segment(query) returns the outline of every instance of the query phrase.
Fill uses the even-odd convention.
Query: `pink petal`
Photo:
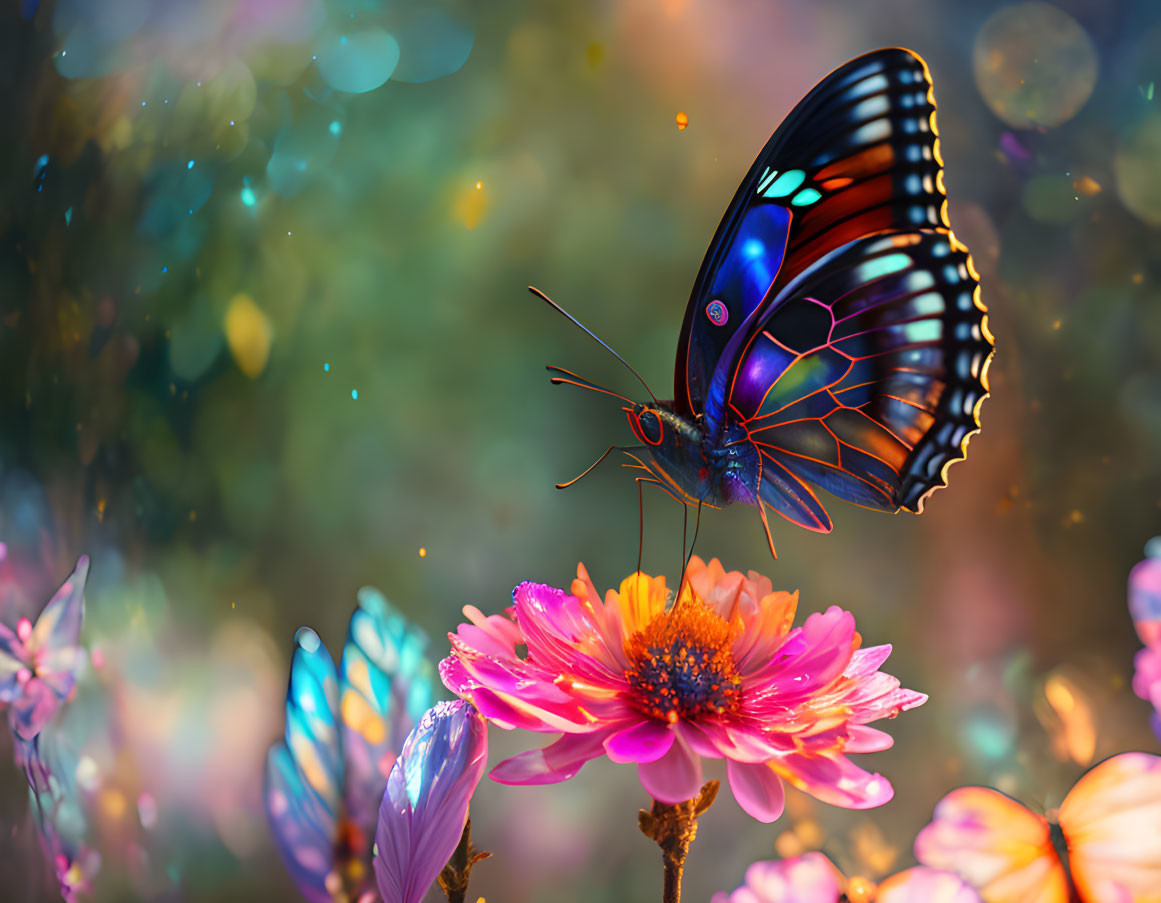
[[[586,762],[604,754],[604,741],[609,731],[597,731],[589,734],[566,734],[554,743],[542,749],[526,752],[510,758],[497,765],[490,774],[491,778],[499,783],[514,785],[535,785],[555,783],[567,780],[575,776]]]
[[[886,750],[893,746],[893,738],[884,732],[864,725],[853,724],[848,727],[848,740],[844,750],[849,753],[871,753]]]
[[[785,751],[782,747],[773,744],[769,735],[762,732],[760,726],[739,720],[721,721],[705,719],[695,722],[678,722],[678,728],[697,754],[712,758],[726,758],[746,762],[764,762]]]
[[[880,775],[868,773],[854,764],[844,756],[828,756],[793,753],[780,758],[772,763],[780,775],[794,786],[824,802],[844,808],[857,809],[873,808],[888,802],[893,796],[893,788],[889,781]]]
[[[857,678],[869,676],[877,672],[889,657],[893,649],[889,643],[874,647],[867,647],[854,651],[850,663],[845,671],[846,676]]]
[[[639,778],[646,792],[656,800],[663,803],[676,804],[696,797],[702,786],[702,772],[700,758],[692,752],[687,742],[675,733],[675,741],[667,754],[653,762],[642,763],[638,765]]]
[[[647,719],[610,735],[604,742],[604,747],[610,760],[620,764],[653,762],[668,753],[674,742],[675,733],[669,724],[653,719]]]
[[[751,764],[727,760],[727,773],[730,786],[736,800],[743,810],[760,822],[771,823],[777,820],[783,812],[785,801],[784,788],[780,779],[770,766],[763,764]]]
[[[528,648],[529,657],[547,669],[576,676],[585,681],[601,685],[619,677],[622,669],[606,645],[592,608],[572,595],[554,587],[526,582],[514,589],[513,598],[518,622]]]

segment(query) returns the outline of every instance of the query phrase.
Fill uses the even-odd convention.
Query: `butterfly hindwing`
[[[380,591],[365,586],[358,594],[359,606],[351,619],[340,668],[342,689],[341,710],[343,746],[346,763],[346,804],[349,817],[362,834],[369,850],[387,777],[409,731],[432,703],[433,668],[425,656],[427,636],[392,608]]]
[[[930,78],[926,65],[917,55],[900,48],[885,48],[852,60],[822,81],[798,104],[766,144],[736,192],[712,240],[693,287],[678,346],[675,382],[675,409],[685,417],[705,414],[711,433],[721,423],[723,398],[710,395],[710,383],[730,342],[768,299],[773,284],[782,284],[828,252],[858,238],[884,230],[946,226],[942,178]]]
[[[332,897],[326,882],[334,867],[334,851],[342,816],[344,772],[339,724],[339,684],[333,661],[318,636],[308,628],[301,628],[296,635],[286,707],[285,740],[272,749],[267,762],[265,803],[274,838],[288,869],[304,895],[312,901],[330,901]]]
[[[1161,757],[1142,753],[1125,753],[1108,759],[1087,772],[1070,791],[1060,808],[1059,823],[1067,843],[1072,877],[1083,903],[1161,903]]]
[[[967,440],[979,427],[978,408],[987,391],[986,364],[992,349],[984,311],[978,300],[978,286],[967,252],[944,230],[885,233],[856,241],[831,252],[782,288],[740,354],[737,370],[717,374],[732,417],[742,424],[762,455],[764,470],[778,468],[854,503],[883,510],[921,510],[925,495],[944,482],[945,466],[964,456]]]

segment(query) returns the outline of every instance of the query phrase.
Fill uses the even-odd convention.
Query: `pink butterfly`
[[[22,740],[31,740],[55,715],[73,691],[77,670],[85,655],[77,644],[83,617],[83,591],[89,565],[88,556],[81,556],[73,572],[47,604],[34,625],[28,618],[20,618],[14,631],[0,623],[0,708],[8,706],[11,731]]]
[[[1000,792],[985,787],[962,787],[949,793],[936,807],[933,822],[922,830],[915,841],[915,857],[926,866],[955,870],[977,889],[987,903],[1161,903],[1161,757],[1140,753],[1124,753],[1107,760],[1086,773],[1065,797],[1058,811],[1042,816]]]

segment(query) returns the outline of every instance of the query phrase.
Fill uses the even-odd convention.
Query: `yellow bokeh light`
[[[272,340],[272,330],[268,319],[264,313],[248,295],[239,292],[231,301],[225,316],[224,329],[228,346],[233,357],[240,370],[249,378],[254,379],[261,375],[268,362]]]

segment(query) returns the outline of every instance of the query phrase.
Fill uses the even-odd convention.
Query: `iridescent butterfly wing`
[[[78,644],[83,618],[83,592],[89,564],[88,556],[81,556],[73,572],[48,602],[34,625],[24,624],[25,634],[0,624],[0,704],[10,704],[9,719],[13,731],[20,739],[31,740],[57,712],[72,692],[83,654]]]
[[[921,831],[915,841],[915,857],[925,866],[957,872],[978,890],[986,903],[1070,903],[1068,879],[1054,847],[1048,822],[1019,803],[999,792],[984,787],[964,787],[950,792],[936,807],[932,823]]]
[[[788,518],[817,531],[830,529],[829,519],[806,483],[813,483],[852,503],[885,511],[921,511],[925,495],[945,483],[944,468],[964,455],[965,442],[978,428],[978,407],[985,394],[985,367],[991,347],[976,298],[977,285],[967,254],[945,230],[884,232],[834,249],[785,285],[745,345],[727,390],[729,409],[761,452],[764,499]]]
[[[100,863],[100,857],[83,843],[87,824],[76,779],[78,755],[64,740],[50,729],[41,732],[31,740],[15,739],[17,763],[23,765],[29,785],[30,807],[36,822],[42,845],[59,884],[62,897],[71,903],[79,890],[91,890],[91,883]]]
[[[817,395],[840,385],[857,393],[825,410],[817,398],[803,420],[824,421],[839,408],[851,409],[832,418],[841,427],[828,448],[815,448],[833,429],[833,423],[807,423],[789,449],[761,455],[763,497],[794,522],[818,531],[830,530],[830,521],[807,482],[817,482],[838,496],[873,508],[919,510],[923,496],[942,481],[944,464],[962,456],[967,435],[978,427],[975,408],[986,393],[985,364],[992,348],[970,263],[948,228],[930,77],[924,62],[912,52],[892,47],[857,58],[827,77],[796,107],[765,146],[729,206],[696,279],[678,347],[675,408],[680,415],[700,417],[709,437],[720,442],[733,424],[744,433],[749,419],[765,415],[764,427],[775,425],[764,391],[781,378],[780,397]],[[859,291],[858,275],[874,281],[874,270],[858,270],[860,256],[882,256],[880,246],[857,243],[893,232],[912,258],[907,266],[934,269],[936,294],[955,296],[956,308],[936,310],[923,291],[898,288],[888,298],[866,288],[863,303],[878,312],[865,311],[856,334],[854,321],[833,331],[825,310],[843,298],[811,296],[810,308],[798,289],[824,287],[829,265],[847,266],[846,291]],[[879,461],[877,441],[901,432],[920,437],[900,460]],[[928,259],[939,251],[934,237],[940,237],[953,256],[939,265]],[[779,306],[796,308],[774,321]],[[894,335],[904,323],[906,342]],[[894,270],[895,282],[905,282],[905,274]]]
[[[287,697],[285,739],[271,749],[266,768],[265,804],[275,841],[291,875],[304,896],[313,903],[332,903],[332,890],[341,887],[342,880],[335,870],[335,853],[343,807],[344,770],[339,723],[339,682],[331,656],[317,635],[308,628],[301,628],[296,635]]]
[[[1083,903],[1161,903],[1161,758],[1143,753],[1125,753],[1107,760],[1086,773],[1070,791],[1060,808],[1059,823],[1068,847],[1071,875]]]
[[[346,766],[346,811],[359,837],[358,852],[368,862],[380,805],[389,772],[409,732],[432,703],[434,670],[425,656],[427,636],[392,608],[378,590],[365,586],[358,594],[359,607],[352,616],[340,668],[342,686],[341,709],[343,747]]]

